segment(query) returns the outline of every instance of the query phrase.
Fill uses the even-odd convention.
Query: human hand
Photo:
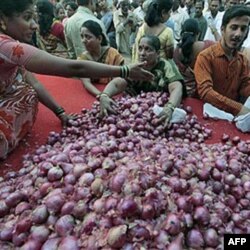
[[[69,121],[69,120],[73,120],[77,118],[78,115],[76,114],[68,114],[64,112],[65,113],[60,114],[58,117],[60,120],[63,127],[66,127],[68,125]]]
[[[172,108],[169,106],[165,106],[159,115],[160,119],[159,117],[159,122],[162,123],[164,123],[164,129],[166,129],[170,127],[170,121],[172,117],[173,112],[173,108]]]
[[[103,118],[103,117],[108,115],[109,113],[113,114],[117,114],[116,108],[118,108],[118,107],[114,100],[107,95],[105,94],[101,94],[100,97],[100,117]]]
[[[129,69],[129,78],[131,78],[137,80],[145,80],[152,81],[154,79],[154,75],[150,72],[146,70],[143,69],[143,66],[147,64],[147,62],[142,62],[140,63],[132,64],[128,65]]]
[[[240,111],[237,116],[244,115],[250,113],[250,109],[243,105]]]

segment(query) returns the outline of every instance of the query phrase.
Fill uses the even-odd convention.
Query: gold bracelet
[[[100,95],[100,99],[103,95],[104,96],[111,98],[110,97],[107,93],[102,92]]]
[[[169,107],[173,112],[175,108],[175,105],[171,102],[169,102],[164,106]]]

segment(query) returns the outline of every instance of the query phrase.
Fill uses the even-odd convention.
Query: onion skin
[[[119,225],[121,226],[114,227],[110,229],[107,236],[107,240],[108,244],[110,247],[118,249],[123,247],[126,242],[127,236],[126,237],[127,230],[127,226],[125,225]]]
[[[73,230],[75,222],[74,219],[74,217],[70,215],[65,215],[61,217],[60,217],[56,223],[55,226],[55,230],[59,236],[66,236],[71,234]]]
[[[61,241],[59,245],[58,249],[63,250],[80,250],[80,248],[78,244],[77,239],[73,236],[66,236],[68,237],[64,237]]]
[[[181,250],[185,249],[183,247],[183,235],[181,232],[169,245],[167,248],[167,250]]]
[[[197,249],[201,249],[204,245],[204,240],[202,236],[201,232],[195,229],[192,229],[192,230],[188,232],[186,242],[187,240],[187,245],[190,247]]]
[[[0,218],[1,218],[8,214],[9,210],[9,208],[6,204],[5,201],[1,201],[0,199]]]
[[[57,250],[60,242],[61,240],[61,238],[57,237],[59,238],[56,238],[48,239],[43,245],[41,249],[42,250]]]
[[[165,229],[168,233],[172,235],[176,235],[180,233],[181,229],[181,224],[179,219],[177,215],[173,214],[169,214],[167,217],[166,222]]]
[[[45,205],[41,205],[37,207],[32,213],[32,219],[33,223],[38,224],[40,224],[45,223],[49,215],[49,213],[46,206]]]
[[[217,230],[215,230],[211,228],[209,229],[207,229],[204,234],[204,238],[206,245],[206,246],[213,247],[217,247],[219,243],[219,237],[216,231]]]
[[[0,250],[8,249],[20,248],[24,245],[28,249],[68,249],[72,250],[77,249],[95,250],[100,249],[115,249],[131,250],[144,248],[177,250],[182,249],[222,249],[221,236],[226,233],[250,233],[249,225],[250,187],[249,167],[250,163],[250,140],[234,142],[228,138],[226,143],[211,144],[206,142],[212,131],[200,123],[195,115],[188,114],[186,121],[178,124],[172,124],[166,131],[153,110],[154,103],[163,106],[168,102],[168,93],[142,93],[135,97],[120,96],[116,100],[118,106],[116,115],[111,115],[101,120],[97,118],[100,108],[99,102],[94,102],[92,110],[84,109],[77,119],[69,121],[69,126],[59,133],[51,132],[47,144],[24,157],[22,169],[17,172],[10,171],[4,178],[0,178]]]

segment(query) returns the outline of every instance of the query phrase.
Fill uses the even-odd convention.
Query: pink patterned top
[[[24,69],[26,65],[34,54],[38,51],[38,49],[30,45],[17,41],[6,35],[0,34],[0,94],[2,94],[8,91],[9,86],[13,83],[14,79],[16,78],[18,69]]]

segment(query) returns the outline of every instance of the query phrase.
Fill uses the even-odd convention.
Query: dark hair
[[[222,23],[221,27],[226,27],[227,25],[231,20],[232,19],[236,17],[247,16],[249,16],[250,18],[250,8],[247,7],[243,5],[234,5],[226,10],[223,16]]]
[[[61,3],[57,3],[55,6],[55,16],[57,17],[60,10],[63,9],[64,11],[64,7]]]
[[[155,49],[157,53],[160,49],[161,45],[160,41],[158,37],[153,35],[145,35],[141,37],[139,41],[140,44],[140,41],[144,38],[148,39],[149,43],[149,45]]]
[[[75,11],[76,9],[77,11],[78,5],[74,2],[69,2],[65,4],[65,8],[69,5],[71,9]]]
[[[43,36],[48,35],[50,32],[54,17],[54,5],[50,2],[47,0],[38,0],[36,5],[37,7],[38,18],[39,30],[40,35]]]
[[[84,6],[88,5],[91,0],[77,0],[77,4],[80,6]]]
[[[194,6],[196,3],[202,3],[203,8],[205,4],[204,1],[205,0],[195,0],[194,2]]]
[[[148,26],[150,26],[150,27],[158,24],[162,22],[162,11],[165,10],[166,12],[170,11],[173,5],[173,1],[171,0],[154,0],[149,6],[146,12],[146,14],[144,19]]]
[[[1,0],[0,3],[0,12],[2,12],[6,17],[10,17],[15,13],[20,13],[26,10],[29,6],[33,4],[33,0]]]
[[[105,46],[109,44],[108,43],[107,40],[103,33],[101,26],[96,22],[92,20],[87,20],[89,21],[84,22],[82,26],[83,27],[87,28],[89,31],[97,37],[102,36],[102,39],[101,46]]]
[[[200,30],[199,24],[197,20],[192,18],[190,18],[186,20],[182,26],[181,35],[181,40],[179,44],[178,43],[178,47],[182,49],[183,58],[182,63],[188,65],[191,61],[192,47],[194,43],[196,40],[196,36],[199,34]]]

